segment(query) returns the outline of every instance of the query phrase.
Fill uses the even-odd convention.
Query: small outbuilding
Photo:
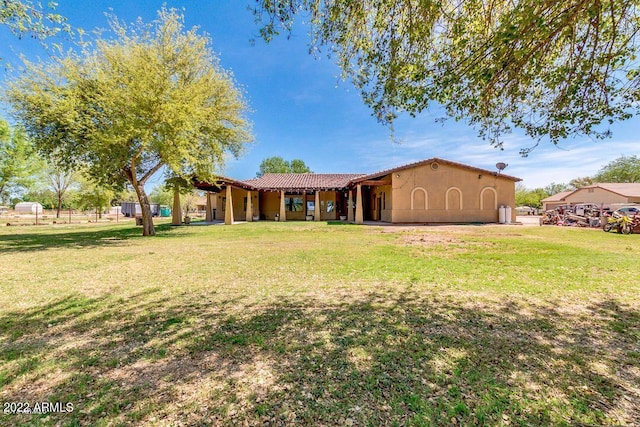
[[[15,209],[16,213],[21,214],[43,214],[43,208],[41,204],[37,202],[20,202],[15,205]]]
[[[573,191],[559,193],[542,200],[543,204],[545,210],[553,209],[558,206],[567,205],[584,204],[586,203],[599,205],[605,208],[611,207],[612,205],[640,203],[640,183],[597,183],[592,185],[586,186]]]

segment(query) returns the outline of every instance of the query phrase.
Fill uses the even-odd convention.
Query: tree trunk
[[[58,194],[58,200],[57,207],[56,218],[60,219],[61,210],[62,198],[60,194]]]
[[[138,200],[141,206],[142,214],[143,232],[143,236],[151,236],[155,235],[155,230],[149,200],[147,196],[143,185],[138,185],[134,188],[138,197]]]
[[[5,185],[6,187],[6,182],[3,182],[0,186],[0,203],[7,204],[6,202],[6,198],[4,193]]]

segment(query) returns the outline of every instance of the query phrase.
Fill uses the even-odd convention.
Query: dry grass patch
[[[159,236],[149,240],[137,236],[139,229],[121,226],[92,230],[57,230],[44,228],[21,235],[0,234],[0,277],[10,278],[0,309],[0,394],[2,402],[73,401],[74,413],[0,415],[1,425],[95,425],[253,425],[464,425],[632,425],[640,423],[640,316],[638,254],[625,248],[638,237],[543,228],[454,227],[446,234],[441,227],[384,234],[380,228],[297,223],[259,223],[228,227],[159,227]],[[43,256],[48,262],[33,262]]]

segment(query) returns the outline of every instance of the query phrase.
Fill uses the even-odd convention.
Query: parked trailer
[[[135,202],[122,202],[121,207],[121,211],[123,216],[128,217],[137,217],[142,216],[142,212],[141,205]],[[152,216],[160,216],[160,205],[156,203],[151,203],[150,206]]]

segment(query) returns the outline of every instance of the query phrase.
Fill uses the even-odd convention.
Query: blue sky
[[[463,123],[449,120],[442,124],[433,120],[443,114],[437,107],[414,118],[401,118],[395,125],[395,142],[391,139],[389,130],[375,120],[350,82],[340,80],[340,71],[326,55],[316,59],[308,53],[306,28],[301,24],[296,27],[291,38],[282,36],[267,45],[257,37],[258,28],[244,0],[186,1],[155,1],[59,0],[58,12],[67,17],[70,25],[88,30],[106,26],[105,12],[110,9],[124,21],[130,22],[139,17],[148,22],[154,19],[157,11],[163,4],[183,10],[187,27],[198,26],[212,37],[214,51],[218,54],[222,66],[233,71],[237,83],[243,88],[252,111],[249,116],[253,124],[255,139],[241,158],[228,160],[224,174],[239,179],[254,177],[263,158],[277,155],[288,159],[299,158],[304,160],[315,173],[368,173],[431,157],[439,157],[492,170],[496,162],[509,163],[505,173],[522,178],[528,188],[543,187],[552,182],[567,182],[573,178],[595,174],[602,166],[622,155],[637,155],[640,151],[640,119],[636,118],[614,126],[612,139],[601,141],[585,137],[563,141],[558,148],[544,141],[528,158],[521,158],[517,151],[534,143],[520,133],[505,137],[505,150],[499,150],[477,137],[477,131]],[[18,63],[18,54],[24,54],[30,58],[46,55],[36,42],[12,37],[5,28],[0,28],[0,55],[6,63]],[[0,74],[2,82],[11,71],[2,70]],[[163,181],[160,173],[151,182],[157,184]],[[255,45],[249,42],[256,37]]]

